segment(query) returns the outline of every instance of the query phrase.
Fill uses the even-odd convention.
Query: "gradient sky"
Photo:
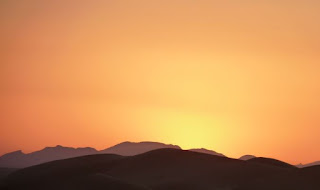
[[[294,164],[320,160],[320,1],[316,0],[159,0],[107,0],[103,1],[67,0],[1,0],[0,8],[0,155],[20,148],[26,153],[57,144],[78,147],[89,146],[102,149],[123,141],[157,141],[179,145],[183,148],[193,148],[202,147],[215,150],[231,157],[238,157],[247,154],[277,158]]]

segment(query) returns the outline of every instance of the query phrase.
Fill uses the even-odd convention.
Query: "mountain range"
[[[6,154],[0,157],[0,168],[23,168],[32,166],[51,161],[70,158],[88,155],[101,154],[114,154],[124,156],[132,156],[144,153],[153,150],[167,148],[177,149],[181,149],[178,145],[167,144],[156,142],[131,142],[127,141],[99,151],[91,147],[79,148],[66,147],[59,145],[52,147],[47,147],[41,150],[26,154],[20,150]],[[202,148],[196,149],[189,149],[189,151],[213,155],[217,156],[226,157],[226,156],[220,153],[210,150]],[[295,166],[301,168],[317,165],[320,165],[320,161],[307,164],[301,164]],[[241,160],[247,160],[257,158],[253,155],[245,155],[239,158]]]
[[[27,154],[23,153],[21,150],[9,153],[4,155],[0,157],[0,167],[5,168],[22,168],[40,164],[51,161],[70,158],[81,156],[97,154],[114,154],[126,156],[130,156],[139,154],[153,150],[158,149],[165,148],[182,149],[178,146],[174,145],[170,145],[156,142],[141,142],[137,143],[131,142],[124,142],[119,144],[118,144],[109,148],[99,151],[95,149],[90,147],[82,148],[78,148],[64,147],[60,145],[53,147],[47,147],[41,150],[37,151]]]
[[[245,161],[243,160],[179,149],[167,148],[165,149],[158,149],[132,156],[124,156],[112,154],[98,154],[53,161],[34,166],[21,169],[13,172],[3,179],[1,183],[0,190],[23,190],[27,189],[38,190],[98,190],[102,189],[123,190],[231,190],[312,190],[316,190],[320,189],[320,166],[313,166],[305,168],[299,168],[278,160],[267,158],[256,157]]]

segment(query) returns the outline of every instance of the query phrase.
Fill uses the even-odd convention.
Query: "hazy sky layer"
[[[238,157],[244,154],[272,157],[296,164],[320,160],[320,0],[225,0],[137,0],[76,1],[62,0],[1,0],[0,6],[0,154],[20,149],[27,152],[58,144],[77,147],[89,146],[102,149],[122,141],[158,141],[180,145],[184,148],[202,147],[215,150],[231,157]]]

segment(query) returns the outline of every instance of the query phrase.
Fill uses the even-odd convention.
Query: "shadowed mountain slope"
[[[284,168],[297,168],[294,166],[289,164],[275,159],[259,157],[255,157],[257,158],[254,158],[247,160],[247,162],[260,164],[272,166]]]
[[[184,151],[171,149],[162,149],[131,157],[126,158],[127,161],[120,165],[111,169],[108,173],[113,176],[130,181],[146,185],[155,189],[207,189],[208,187],[213,188],[228,188],[240,185],[248,182],[247,179],[254,178],[259,178],[278,173],[287,172],[292,169],[256,164],[249,164],[240,160],[188,151]]]
[[[292,175],[292,180],[295,180],[296,174],[300,169],[293,167],[289,167],[276,164],[269,164],[269,159],[266,163],[259,160],[254,162],[244,161],[218,156],[176,149],[159,149],[135,156],[101,155],[93,155],[56,161],[22,169],[9,175],[5,182],[4,188],[13,190],[20,189],[47,189],[51,190],[67,188],[72,190],[78,187],[84,187],[87,185],[97,185],[96,189],[115,189],[110,184],[129,186],[127,189],[134,188],[160,190],[188,190],[195,189],[199,190],[218,189],[235,189],[243,187],[251,187],[250,184],[258,184],[266,179],[272,181],[276,181],[271,177],[278,176],[288,176]],[[318,169],[313,169],[316,171],[304,171],[307,173],[318,174]],[[305,181],[300,182],[305,184]]]
[[[294,170],[291,172],[284,174],[280,174],[269,176],[265,178],[262,180],[256,180],[251,183],[245,185],[235,189],[238,190],[258,190],[256,189],[263,190],[315,190],[320,189],[320,166],[311,166],[313,167],[309,167],[301,169]]]
[[[8,177],[5,181],[6,185],[2,189],[34,189],[32,190],[43,189],[53,190],[60,189],[73,189],[77,190],[92,189],[96,189],[109,188],[117,190],[139,190],[148,189],[141,186],[128,183],[110,176],[103,174],[105,170],[113,166],[114,163],[123,158],[122,156],[116,155],[92,155],[55,161],[31,167],[20,170],[8,176]]]
[[[12,173],[18,169],[12,168],[0,168],[0,180],[5,177],[11,173]]]

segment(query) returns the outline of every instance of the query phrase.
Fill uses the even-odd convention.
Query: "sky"
[[[276,158],[293,164],[320,161],[320,0],[228,0],[224,1],[212,0],[79,0],[23,0],[19,1],[1,0],[0,8],[0,155],[20,149],[27,153],[49,146],[59,145],[103,149],[123,141],[155,141],[178,145],[185,149],[204,147],[236,158],[246,154]]]

